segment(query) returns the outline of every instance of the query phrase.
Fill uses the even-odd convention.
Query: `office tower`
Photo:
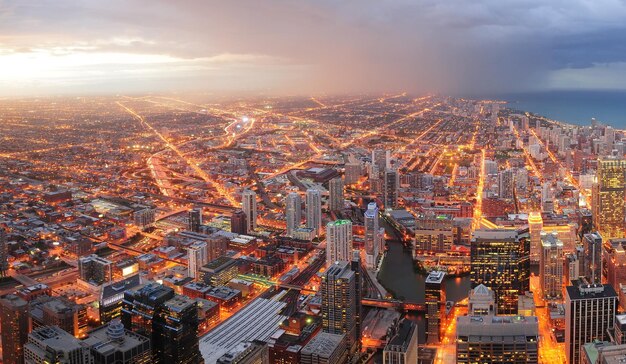
[[[351,162],[345,164],[345,174],[344,176],[346,185],[350,185],[354,184],[358,182],[361,175],[361,164],[358,162]]]
[[[363,273],[362,268],[362,264],[359,250],[352,250],[351,270],[355,273],[355,294],[357,298],[356,300],[355,323],[356,321],[356,333],[357,337],[361,336],[362,329],[361,324],[363,317],[363,310],[361,300],[363,296],[363,282],[362,277]],[[358,340],[359,350],[360,348],[360,340]]]
[[[257,196],[255,192],[251,190],[245,189],[242,194],[242,209],[246,216],[247,228],[247,233],[255,231],[257,227],[257,202],[256,198]]]
[[[29,313],[31,320],[32,329],[44,326],[56,326],[80,339],[86,334],[87,326],[87,310],[85,306],[74,302],[64,297],[59,297],[41,296],[30,302]]]
[[[386,169],[390,168],[390,151],[376,149],[372,151],[372,174],[369,178],[381,178],[383,175]]]
[[[528,216],[528,221],[530,238],[531,250],[530,252],[531,262],[537,262],[540,260],[541,248],[541,233],[543,230],[543,220],[540,212],[530,212]]]
[[[200,232],[200,227],[203,223],[202,216],[202,209],[200,208],[195,208],[188,211],[188,230],[192,231],[193,232]]]
[[[321,284],[322,304],[321,310],[323,331],[334,334],[345,334],[347,337],[348,346],[350,353],[355,353],[360,337],[357,332],[355,314],[356,316],[358,298],[356,295],[356,276],[355,272],[351,270],[350,263],[346,261],[332,262],[322,276]]]
[[[319,332],[304,346],[300,352],[300,357],[299,364],[343,364],[347,363],[348,357],[348,344],[346,334],[335,334],[324,332]]]
[[[432,255],[440,253],[446,253],[450,251],[455,237],[454,217],[450,215],[438,215],[431,214],[427,215],[420,215],[415,221],[414,238],[413,242],[414,246],[414,258],[418,255]]]
[[[2,348],[2,362],[5,364],[20,364],[24,363],[24,346],[28,339],[29,325],[28,302],[21,298],[13,294],[9,294],[0,298],[0,321]]]
[[[134,224],[138,227],[143,230],[147,228],[152,226],[155,222],[156,218],[156,214],[154,209],[149,208],[145,208],[134,212],[133,217]]]
[[[241,343],[218,359],[216,364],[269,364],[269,352],[267,343],[259,340],[255,340],[253,341],[246,341]]]
[[[337,177],[329,180],[329,211],[339,211],[343,209],[344,205],[344,183],[341,177]]]
[[[615,316],[613,332],[614,334],[613,339],[616,344],[626,344],[626,314],[622,313],[623,314],[616,314]]]
[[[366,256],[366,266],[369,268],[375,268],[378,257],[380,253],[379,248],[380,245],[378,241],[379,237],[378,233],[379,229],[379,211],[376,202],[370,202],[364,214],[364,237],[365,239],[364,244]]]
[[[350,261],[352,258],[352,245],[353,241],[352,228],[352,222],[349,220],[336,220],[327,224],[326,229],[326,262],[330,265],[337,261]]]
[[[100,321],[103,325],[117,318],[121,317],[121,312],[124,293],[127,290],[133,289],[141,284],[141,279],[139,274],[136,274],[119,281],[103,285],[100,291],[99,304],[99,311]]]
[[[586,234],[593,232],[593,216],[591,211],[586,209],[581,209],[577,211],[578,219],[578,226],[577,235],[579,240],[582,240],[583,236]]]
[[[112,268],[112,262],[106,259],[100,257],[94,254],[78,258],[79,275],[82,280],[96,285],[100,285],[111,281],[113,277]]]
[[[608,157],[598,159],[597,182],[593,185],[592,194],[592,198],[593,218],[596,229],[604,239],[619,238],[626,237],[624,224],[625,216],[624,205],[626,186],[626,159]]]
[[[93,361],[88,344],[81,341],[57,326],[43,326],[32,331],[28,336],[28,341],[24,347],[24,359],[26,364],[37,364],[42,363],[59,364],[63,363],[74,364],[91,364]]]
[[[446,297],[445,290],[443,284],[445,273],[442,271],[432,271],[427,277],[425,283],[425,301],[426,307],[427,333],[427,339],[429,343],[439,343],[443,339],[444,331]]]
[[[306,227],[314,229],[315,235],[319,237],[322,232],[322,224],[321,201],[321,195],[319,190],[313,189],[308,189],[306,192]]]
[[[213,286],[219,286],[226,285],[231,280],[235,278],[239,272],[237,262],[238,261],[226,256],[221,256],[209,262],[200,268],[201,277],[204,282]]]
[[[565,344],[567,363],[574,364],[581,364],[580,358],[581,346],[595,340],[604,341],[608,339],[607,330],[614,327],[614,318],[617,311],[617,303],[618,297],[614,289],[610,285],[594,284],[588,284],[582,281],[572,281],[573,285],[566,287],[565,314]]]
[[[554,210],[554,193],[550,182],[544,182],[542,186],[542,192],[541,196],[542,210],[544,212],[552,213]]]
[[[247,234],[247,218],[245,213],[241,210],[236,210],[231,216],[230,222],[231,226],[231,232],[238,234],[243,234],[243,235]]]
[[[563,247],[563,243],[558,238],[557,233],[549,233],[541,232],[541,239],[542,245],[540,263],[540,282],[543,295],[546,299],[556,299],[562,297],[563,275],[564,264]]]
[[[7,233],[4,227],[0,225],[0,276],[5,276],[7,271],[9,267],[8,262],[8,242]]]
[[[607,264],[605,269],[606,273],[607,283],[614,287],[616,292],[620,292],[620,284],[626,284],[626,250],[624,249],[625,239],[610,239],[607,244],[604,244],[603,261]]]
[[[530,264],[529,260],[530,248],[529,234],[527,230],[485,229],[475,231],[471,244],[470,254],[472,287],[483,284],[494,291],[496,297],[497,309],[497,314],[517,314],[518,297],[530,289]]]
[[[292,237],[294,232],[296,228],[300,227],[301,222],[302,218],[302,201],[300,195],[296,192],[292,192],[287,195],[285,203],[286,226],[287,228],[286,232],[287,236]]]
[[[107,325],[104,325],[90,332],[88,338],[83,341],[90,347],[93,363],[94,364],[129,363],[136,364],[147,364],[151,363],[151,353],[150,340],[146,337],[137,334],[125,329],[123,325],[119,319],[115,319]]]
[[[404,318],[397,325],[393,326],[388,337],[390,337],[383,350],[383,364],[407,364],[418,363],[418,331],[416,323],[408,319]]]
[[[470,290],[468,297],[468,315],[473,316],[490,316],[495,315],[496,304],[495,301],[495,295],[493,291],[484,285],[481,284]]]
[[[197,334],[198,326],[197,305],[195,301],[185,296],[175,294],[173,289],[154,283],[150,283],[125,292],[121,317],[125,328],[135,333],[149,338],[151,342],[153,362],[161,364],[178,363],[182,364],[200,363],[202,359],[200,352]]]
[[[538,320],[536,316],[459,316],[457,320],[456,347],[456,363],[461,364],[490,363],[538,363],[538,341],[539,337]]]
[[[198,273],[201,267],[205,265],[208,261],[207,243],[202,241],[192,243],[187,249],[188,261],[188,276],[192,278],[198,278]]]
[[[398,207],[398,198],[399,178],[399,174],[397,170],[391,170],[389,169],[384,171],[384,205],[385,209],[393,209]]]
[[[601,235],[597,233],[591,233],[583,236],[582,244],[584,250],[581,275],[585,277],[590,283],[601,283],[602,279],[602,253],[603,239]]]
[[[514,173],[512,169],[507,169],[499,172],[498,177],[498,197],[505,199],[512,199],[515,187],[514,182],[515,182],[514,177]]]

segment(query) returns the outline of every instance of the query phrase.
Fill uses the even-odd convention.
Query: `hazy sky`
[[[407,91],[411,92],[484,93],[542,89],[626,89],[626,0],[339,0],[219,0],[93,0],[0,0],[0,95],[34,95],[54,93],[120,93],[177,91],[242,92],[260,92],[288,94]]]

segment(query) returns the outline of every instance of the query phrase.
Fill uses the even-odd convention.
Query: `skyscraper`
[[[320,236],[322,232],[322,224],[321,201],[321,195],[319,190],[313,189],[308,189],[306,192],[306,227],[314,229],[316,236]]]
[[[369,268],[374,268],[377,260],[380,253],[379,248],[380,245],[378,241],[379,237],[378,230],[379,232],[379,211],[376,202],[370,202],[364,214],[365,241],[364,242],[366,257],[366,266]]]
[[[542,216],[540,212],[530,212],[528,216],[528,221],[530,237],[530,242],[531,246],[530,253],[531,261],[536,263],[540,260],[541,250],[541,233],[543,230],[543,221]]]
[[[97,255],[94,254],[78,258],[78,265],[80,278],[85,281],[96,285],[100,285],[111,281],[113,276],[112,269],[112,262],[106,259],[100,257]]]
[[[194,279],[198,277],[198,272],[202,266],[208,262],[207,242],[198,241],[193,243],[187,248],[188,260],[188,276]]]
[[[546,299],[554,299],[562,297],[563,274],[564,265],[563,244],[556,233],[549,233],[541,232],[541,238],[542,246],[541,250],[540,267],[540,280],[542,293]]]
[[[372,163],[372,175],[369,177],[374,179],[381,178],[383,175],[385,170],[390,167],[390,151],[376,149],[372,151],[372,157],[371,155]]]
[[[28,341],[24,347],[24,358],[26,363],[51,363],[91,364],[93,360],[90,350],[89,345],[77,339],[69,333],[56,326],[43,326],[32,331],[28,336]]]
[[[329,180],[329,210],[334,211],[338,211],[344,208],[344,183],[341,177],[337,177]]]
[[[566,287],[565,314],[565,346],[567,363],[574,364],[581,364],[580,356],[581,346],[594,340],[603,341],[608,339],[608,329],[614,328],[614,319],[617,312],[617,305],[618,297],[611,285],[589,284],[585,282],[573,281],[574,285]]]
[[[581,275],[585,277],[590,283],[601,283],[602,279],[602,255],[603,237],[597,233],[590,233],[583,236],[582,244],[584,250]]]
[[[530,289],[530,244],[528,230],[485,229],[475,231],[471,244],[471,272],[472,288],[482,284],[493,290],[495,294],[498,314],[517,314],[518,297]]]
[[[107,325],[98,328],[90,332],[88,338],[83,341],[91,348],[93,364],[127,363],[138,364],[147,364],[151,363],[151,354],[150,341],[148,338],[125,329],[123,325],[119,319],[115,319]]]
[[[626,188],[626,159],[612,157],[598,158],[598,166],[596,180],[592,190],[592,204],[594,224],[597,230],[604,239],[621,238],[626,236],[624,227],[625,213],[625,204],[624,204]]]
[[[195,208],[188,211],[188,230],[192,231],[193,232],[200,232],[200,227],[203,223],[202,218],[202,209],[200,208]]]
[[[444,331],[443,332],[444,327],[443,322],[445,318],[445,311],[446,297],[443,285],[443,280],[445,276],[445,272],[441,271],[432,271],[427,277],[425,283],[425,299],[426,309],[427,331],[427,339],[429,343],[439,343],[443,337]]]
[[[300,195],[296,192],[292,192],[287,195],[285,202],[286,230],[287,236],[292,237],[295,229],[299,227],[301,223],[302,215],[302,201]]]
[[[418,329],[416,323],[407,318],[404,318],[390,329],[390,337],[383,351],[383,364],[403,364],[418,363]]]
[[[0,225],[0,276],[5,276],[8,269],[8,248],[7,233],[4,227]]]
[[[153,362],[160,364],[192,364],[202,362],[197,335],[198,327],[197,305],[195,301],[185,296],[175,294],[171,288],[155,283],[150,283],[125,292],[122,311],[122,322],[126,328],[140,335],[148,337],[151,341]]]
[[[335,334],[346,334],[351,354],[355,352],[360,338],[357,328],[355,316],[357,311],[358,298],[356,295],[356,274],[352,270],[349,262],[345,261],[333,262],[323,274],[321,283],[322,305],[321,311],[322,317],[322,327],[324,332]]]
[[[513,192],[515,187],[514,172],[512,169],[508,169],[499,172],[498,177],[498,197],[505,199],[513,199]]]
[[[346,163],[345,166],[345,181],[344,181],[346,185],[351,185],[357,183],[361,174],[361,164],[357,161],[358,162],[354,162]]]
[[[246,189],[242,194],[242,209],[246,216],[247,228],[248,233],[255,231],[257,227],[257,205],[256,194],[254,191]]]
[[[337,220],[328,223],[326,227],[326,262],[330,265],[337,261],[349,261],[353,258],[351,254],[353,238],[352,231],[352,222],[349,220]]]
[[[29,325],[28,302],[21,298],[13,294],[9,294],[0,298],[0,321],[2,345],[2,359],[4,364],[19,364],[24,363],[24,346],[28,339]]]
[[[231,216],[230,222],[231,224],[231,232],[239,234],[247,234],[247,218],[245,213],[241,210],[236,210]]]
[[[384,197],[383,195],[385,209],[392,209],[398,207],[398,198],[399,178],[399,174],[397,170],[387,169],[384,173]]]

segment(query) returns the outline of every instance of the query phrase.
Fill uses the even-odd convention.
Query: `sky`
[[[278,95],[368,93],[405,91],[414,93],[481,94],[542,90],[626,89],[626,0],[225,0],[0,0],[0,96],[33,96],[55,94],[125,94],[155,92],[261,93]]]

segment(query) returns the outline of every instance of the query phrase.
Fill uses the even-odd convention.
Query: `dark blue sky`
[[[265,92],[283,94],[406,91],[414,92],[487,93],[558,89],[626,89],[626,2],[618,0],[472,0],[343,0],[229,0],[225,1],[115,0],[100,1],[38,0],[0,0],[0,94],[5,96],[56,93],[122,93],[155,91]]]

